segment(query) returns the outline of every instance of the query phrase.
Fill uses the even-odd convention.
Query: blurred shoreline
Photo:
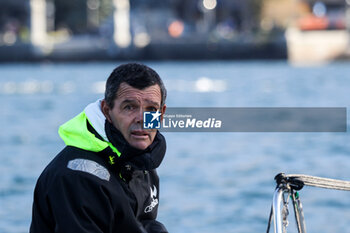
[[[256,59],[287,59],[287,49],[286,40],[283,33],[280,33],[272,39],[250,36],[243,36],[233,41],[214,41],[207,39],[202,39],[199,37],[185,38],[181,40],[172,41],[166,40],[156,40],[141,48],[135,46],[131,46],[127,48],[119,48],[111,41],[103,38],[86,35],[72,37],[67,41],[43,47],[35,46],[29,43],[17,43],[11,46],[0,46],[0,62],[27,62],[31,61],[35,62],[46,61],[97,61],[120,60],[216,60],[239,59],[245,60]]]
[[[336,0],[309,0],[305,1],[283,0],[244,1],[232,0],[165,0],[161,2],[153,0],[148,1],[140,0],[81,0],[75,3],[68,0],[62,1],[38,0],[5,0],[0,13],[4,16],[0,21],[0,62],[38,62],[45,61],[62,62],[85,61],[135,60],[287,60],[291,63],[304,65],[326,63],[338,60],[350,60],[350,1]]]

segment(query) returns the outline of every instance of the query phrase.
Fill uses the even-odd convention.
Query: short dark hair
[[[133,87],[141,90],[150,86],[159,85],[161,93],[161,106],[165,105],[165,101],[167,94],[166,89],[160,77],[154,70],[147,66],[143,64],[135,63],[128,63],[119,66],[113,70],[106,82],[105,96],[105,100],[107,104],[110,108],[114,108],[114,101],[117,95],[121,83],[125,83]]]

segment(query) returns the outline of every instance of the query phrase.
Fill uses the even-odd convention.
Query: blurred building
[[[264,35],[260,36],[262,0],[256,0],[125,0],[0,0],[3,4],[0,20],[0,41],[1,50],[9,50],[11,45],[14,53],[5,53],[15,55],[13,59],[19,59],[24,46],[27,53],[25,57],[30,59],[30,54],[33,53],[33,59],[66,59],[70,58],[77,59],[91,57],[97,59],[122,58],[181,59],[212,58],[224,59],[233,58],[284,58],[284,52],[283,39]],[[13,48],[13,46],[22,48],[20,50]]]
[[[288,58],[291,62],[300,64],[311,63],[327,62],[339,59],[347,59],[349,56],[349,18],[349,5],[350,1],[340,0],[265,0],[262,9],[262,16],[261,27],[265,30],[271,30],[275,28],[281,28],[286,31],[286,36],[288,52]]]
[[[10,0],[12,1],[4,0],[0,0],[1,7],[0,8],[0,46],[6,45],[10,46],[16,43],[25,42],[29,41],[29,22],[28,20],[30,12],[28,11],[29,7],[27,0]]]
[[[274,27],[288,28],[292,26],[300,28],[302,30],[315,30],[338,29],[345,29],[346,25],[346,0],[265,0],[262,9],[261,26],[266,29]]]

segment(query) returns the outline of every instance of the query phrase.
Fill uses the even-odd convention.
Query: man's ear
[[[102,112],[106,118],[110,123],[112,123],[110,118],[109,113],[110,109],[106,101],[103,99],[101,102],[101,108]]]
[[[161,121],[163,121],[163,116],[166,110],[166,104],[164,104],[161,108]]]

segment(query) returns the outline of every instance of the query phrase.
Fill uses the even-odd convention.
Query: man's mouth
[[[139,130],[133,130],[135,131],[131,131],[131,136],[136,139],[147,139],[149,137],[149,133],[147,131]]]

